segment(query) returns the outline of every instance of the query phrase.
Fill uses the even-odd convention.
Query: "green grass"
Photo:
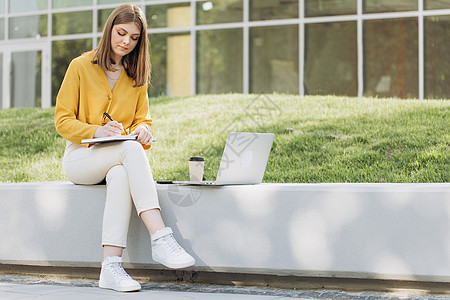
[[[157,141],[147,153],[156,180],[188,180],[188,166],[187,161],[190,156],[204,156],[206,160],[205,179],[215,179],[227,134],[230,131],[272,132],[276,134],[263,182],[450,182],[450,151],[449,122],[450,102],[445,100],[410,100],[342,97],[330,96],[252,95],[228,94],[230,95],[197,96],[178,98],[151,98],[150,103],[154,134]],[[53,125],[54,108],[48,109],[14,109],[0,110],[0,132],[1,140],[0,157],[1,169],[0,182],[20,182],[66,180],[61,168],[61,162],[64,150],[64,141],[55,131]]]

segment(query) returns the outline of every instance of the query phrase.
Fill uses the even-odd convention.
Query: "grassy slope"
[[[234,94],[230,95],[196,96],[181,98],[159,98],[149,100],[154,124],[153,129],[157,141],[148,153],[155,179],[188,179],[187,162],[188,156],[199,155],[206,157],[205,179],[215,179],[227,132],[232,130],[245,131],[274,132],[276,136],[264,179],[265,182],[450,182],[450,151],[449,122],[450,102],[443,100],[432,101],[338,97],[326,96],[304,97],[285,95],[271,95],[263,96]],[[0,154],[1,173],[0,182],[12,182],[66,180],[60,166],[65,142],[55,132],[53,126],[53,109],[10,109],[0,111],[0,135],[2,139]]]

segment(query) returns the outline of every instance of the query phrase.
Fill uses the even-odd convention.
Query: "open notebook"
[[[97,138],[89,139],[82,139],[81,144],[89,144],[104,143],[121,141],[132,140],[136,140],[138,136],[139,135],[121,135],[119,136],[113,136]]]

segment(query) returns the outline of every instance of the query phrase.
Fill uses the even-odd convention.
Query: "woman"
[[[140,8],[129,4],[118,6],[111,14],[105,25],[102,38],[97,48],[74,59],[69,66],[57,97],[55,115],[55,126],[58,133],[67,140],[63,162],[63,169],[67,177],[75,184],[97,184],[106,179],[107,189],[103,220],[102,243],[104,254],[99,284],[100,287],[121,291],[131,291],[140,290],[140,284],[129,276],[122,267],[122,252],[126,246],[127,234],[133,202],[151,237],[152,259],[170,268],[183,268],[194,265],[195,261],[175,240],[171,229],[165,226],[162,219],[156,190],[148,160],[144,150],[150,148],[152,141],[151,120],[149,113],[147,91],[150,75],[146,18]],[[84,146],[80,144],[82,139],[119,135],[125,132],[138,135],[137,142],[130,141]],[[114,121],[108,120],[103,112],[109,114]]]

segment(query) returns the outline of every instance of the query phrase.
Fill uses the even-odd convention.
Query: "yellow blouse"
[[[126,71],[123,69],[117,82],[111,92],[104,70],[96,64],[91,63],[96,51],[90,51],[72,60],[68,68],[56,99],[55,118],[55,128],[60,135],[71,142],[78,144],[84,139],[93,138],[94,134],[98,127],[106,124],[109,120],[102,113],[107,112],[114,120],[122,124],[125,130],[131,132],[141,124],[153,125],[150,117],[147,92],[147,85],[139,87],[134,87],[135,81],[126,75]],[[146,150],[151,146],[142,145]]]

